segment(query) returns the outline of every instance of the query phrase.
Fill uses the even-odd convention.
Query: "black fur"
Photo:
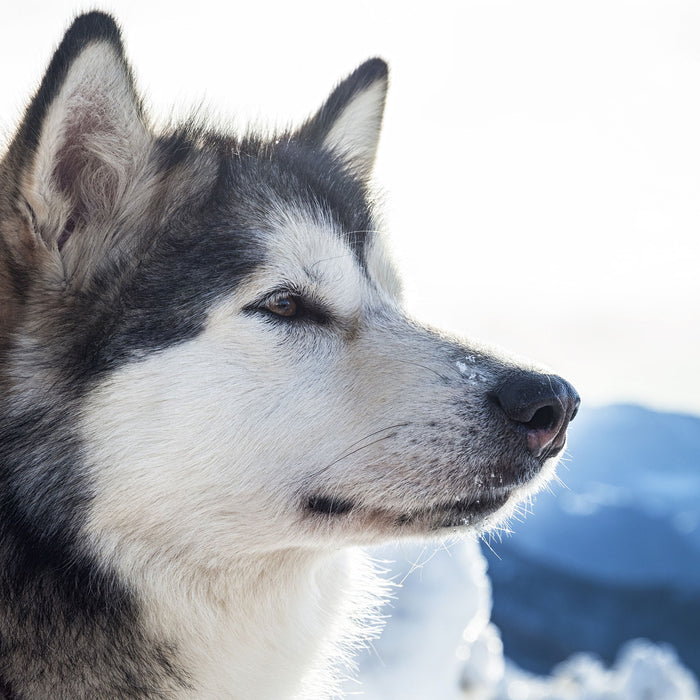
[[[93,698],[118,698],[167,697],[157,689],[171,685],[187,685],[183,671],[178,668],[167,642],[146,638],[138,626],[138,607],[128,590],[79,546],[76,536],[91,493],[79,470],[80,448],[77,439],[64,429],[65,411],[73,408],[67,402],[60,412],[34,406],[24,414],[8,418],[9,408],[3,405],[0,422],[0,676],[10,697]]]
[[[315,513],[327,516],[334,516],[346,514],[353,510],[354,506],[353,502],[349,500],[340,498],[325,496],[313,496],[308,499],[307,506],[308,510]]]

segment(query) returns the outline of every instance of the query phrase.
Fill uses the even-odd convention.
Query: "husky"
[[[65,35],[0,164],[0,694],[5,700],[163,698],[265,699],[327,697],[336,692],[333,671],[349,642],[367,634],[364,615],[373,608],[375,583],[361,546],[411,538],[440,538],[493,528],[551,477],[580,398],[562,378],[416,324],[402,310],[400,285],[380,234],[371,177],[388,83],[387,65],[377,58],[366,61],[334,89],[320,110],[299,127],[272,136],[223,134],[194,120],[155,134],[137,91],[114,19],[95,11],[77,18]]]

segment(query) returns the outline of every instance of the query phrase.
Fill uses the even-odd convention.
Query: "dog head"
[[[387,89],[387,67],[379,58],[363,64],[334,90],[319,112],[297,130],[275,135],[235,137],[190,123],[158,136],[148,126],[114,22],[96,12],[78,19],[61,44],[4,162],[2,203],[3,237],[10,255],[5,273],[15,290],[8,364],[15,413],[35,416],[41,430],[61,433],[51,462],[66,471],[50,482],[36,473],[33,496],[22,501],[31,521],[80,508],[80,527],[97,547],[116,552],[126,548],[208,564],[247,552],[371,543],[406,536],[444,535],[458,528],[487,526],[550,477],[580,399],[567,382],[414,323],[402,310],[398,279],[384,248],[369,184]]]

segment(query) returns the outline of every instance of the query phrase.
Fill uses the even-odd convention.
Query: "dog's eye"
[[[298,300],[290,294],[284,293],[279,293],[270,297],[265,301],[264,308],[268,311],[276,315],[284,317],[293,317],[297,315],[300,305]]]
[[[282,319],[297,322],[303,322],[318,325],[326,325],[330,323],[331,316],[328,310],[320,303],[311,299],[306,299],[299,294],[288,290],[282,289],[267,295],[257,302],[245,308],[245,311],[256,313],[263,312],[269,317]]]

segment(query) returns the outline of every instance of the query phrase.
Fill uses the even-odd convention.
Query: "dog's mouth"
[[[473,526],[481,522],[504,506],[510,497],[510,493],[506,491],[499,493],[485,493],[476,498],[464,499],[457,498],[451,503],[437,504],[401,515],[396,521],[398,527],[409,526],[416,526],[422,529],[433,530]]]
[[[309,498],[306,504],[306,510],[310,515],[336,519],[351,518],[361,520],[379,521],[398,530],[429,532],[450,528],[472,527],[479,524],[504,506],[511,496],[511,489],[499,489],[493,491],[467,497],[455,497],[451,501],[435,503],[424,507],[406,510],[383,507],[379,508],[344,498],[317,495]]]

